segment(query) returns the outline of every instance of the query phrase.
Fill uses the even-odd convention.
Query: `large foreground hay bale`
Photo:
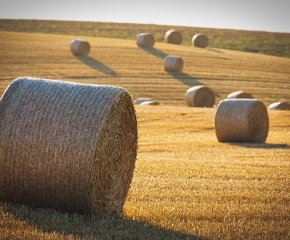
[[[168,43],[177,44],[181,44],[181,43],[183,39],[182,35],[179,31],[172,29],[173,30],[169,30],[165,33],[164,40]]]
[[[197,34],[195,34],[192,39],[192,43],[195,47],[206,48],[208,44],[208,38],[205,34],[199,33]]]
[[[236,99],[240,98],[240,99],[242,98],[253,99],[253,97],[250,93],[243,91],[237,91],[235,92],[234,92],[228,95],[227,98],[230,99]]]
[[[201,85],[199,86],[195,86],[188,89],[186,93],[186,102],[188,106],[193,107],[213,107],[215,102],[215,96],[212,90],[205,86]]]
[[[268,135],[269,126],[269,122],[268,113],[266,107],[263,102],[256,99],[227,99],[220,102],[217,109],[215,117],[215,128],[216,134],[218,141],[223,142],[241,142],[260,143],[264,143]]]
[[[71,42],[71,52],[76,55],[87,55],[89,53],[90,49],[90,45],[87,41],[80,39],[76,39]]]
[[[177,56],[170,56],[170,55],[166,57],[164,61],[164,69],[167,71],[181,71],[183,67],[183,61],[181,57]]]
[[[271,103],[273,104],[269,105],[268,109],[271,110],[290,110],[290,104],[286,102],[274,102],[276,103]]]
[[[149,48],[153,47],[155,43],[155,39],[153,35],[149,33],[141,33],[139,34],[138,34],[136,38],[136,42],[137,46],[142,47],[149,47]]]
[[[43,207],[51,207],[65,211],[82,213],[118,215],[122,212],[133,174],[137,150],[137,124],[135,112],[131,97],[125,89],[115,87],[81,84],[41,79],[21,78],[12,82],[5,92],[0,103],[0,200]]]

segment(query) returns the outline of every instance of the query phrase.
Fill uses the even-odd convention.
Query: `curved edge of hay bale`
[[[121,215],[133,175],[137,152],[137,122],[134,106],[130,94],[123,88],[74,83],[44,79],[20,78],[13,81],[6,90],[0,102],[0,129],[0,146],[1,150],[0,163],[0,178],[7,179],[0,182],[0,200],[14,202],[42,207],[51,207],[65,211],[92,214]]]
[[[141,33],[139,34],[138,34],[136,38],[136,42],[137,46],[142,47],[149,47],[149,48],[153,47],[155,43],[155,39],[153,35],[149,33]]]
[[[72,40],[70,48],[72,53],[76,55],[87,55],[89,53],[90,49],[90,45],[87,41],[80,39],[74,39],[76,40]]]
[[[237,98],[242,99],[242,98],[245,99],[253,99],[252,93],[251,95],[250,93],[243,91],[238,91],[230,93],[227,97],[229,99],[239,99]]]
[[[213,107],[215,103],[215,96],[213,91],[209,88],[203,85],[199,85],[201,86],[195,86],[188,89],[186,93],[186,102],[188,106],[193,107]]]
[[[155,101],[151,100],[153,101],[145,101],[140,104],[140,105],[144,106],[145,105],[150,105],[155,106],[159,105],[159,102]]]
[[[208,42],[208,38],[207,35],[200,33],[196,34],[192,37],[192,45],[196,46],[194,47],[206,48],[208,44],[209,40]]]
[[[175,44],[181,44],[183,39],[181,32],[180,32],[176,30],[172,29],[173,30],[168,30],[165,34],[164,38],[165,42]]]
[[[183,61],[181,57],[177,56],[172,56],[170,55],[166,57],[164,61],[164,67],[165,71],[175,71],[180,72],[182,70],[183,66]]]
[[[255,99],[225,99],[220,102],[217,108],[215,116],[215,130],[217,138],[219,142],[237,142],[260,143],[264,143],[268,135],[269,127],[269,119],[267,109],[263,102],[259,100]]]
[[[151,101],[151,99],[149,98],[137,98],[134,103],[137,105],[139,105],[143,102],[147,101]]]
[[[271,104],[270,104],[268,108],[270,110],[290,110],[290,104],[286,102],[276,102]]]

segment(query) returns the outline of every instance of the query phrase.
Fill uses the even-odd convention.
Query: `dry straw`
[[[12,82],[5,92],[0,103],[0,147],[1,151],[0,160],[0,200],[43,207],[51,207],[62,210],[72,212],[95,214],[120,215],[132,180],[137,150],[137,124],[135,112],[131,97],[125,89],[113,87],[73,83],[41,79],[27,78],[20,78]]]
[[[201,85],[199,86],[195,86],[188,89],[186,93],[186,102],[188,106],[193,107],[213,107],[215,102],[215,96],[212,90],[205,86]]]
[[[235,92],[234,92],[228,95],[227,98],[230,99],[245,98],[249,99],[253,99],[253,97],[250,93],[243,91],[237,91]]]
[[[195,47],[206,48],[208,44],[208,38],[205,34],[199,33],[197,34],[195,34],[192,39],[192,43]]]
[[[183,66],[183,61],[181,57],[177,56],[167,56],[164,61],[164,69],[167,71],[176,71],[180,72],[182,70]]]
[[[290,104],[286,102],[274,102],[276,103],[271,103],[273,104],[269,105],[268,109],[271,110],[290,110]]]
[[[218,141],[223,142],[239,142],[260,143],[264,143],[268,135],[269,125],[269,121],[267,109],[263,102],[256,99],[227,99],[220,102],[217,109],[215,117],[215,128],[216,134]]]
[[[136,42],[137,46],[142,47],[149,47],[149,48],[153,47],[155,43],[155,39],[153,35],[149,33],[141,33],[139,34],[138,34],[136,38]]]
[[[181,44],[183,39],[182,35],[179,31],[172,29],[173,30],[169,30],[165,33],[164,40],[168,43],[177,44]]]
[[[76,39],[71,42],[71,52],[76,55],[87,55],[89,53],[90,49],[90,45],[87,41],[80,39]]]

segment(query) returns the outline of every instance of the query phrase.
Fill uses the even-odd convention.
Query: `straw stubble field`
[[[270,127],[268,138],[265,144],[218,143],[215,135],[214,122],[216,108],[186,108],[185,95],[187,88],[204,83],[216,93],[216,105],[230,93],[239,90],[250,92],[256,98],[268,105],[275,101],[290,101],[290,59],[242,52],[208,48],[204,49],[156,42],[153,49],[137,48],[135,41],[119,39],[62,35],[4,32],[0,32],[0,94],[17,77],[28,76],[125,87],[132,94],[133,98],[148,97],[160,102],[161,106],[135,106],[138,121],[139,145],[137,160],[132,184],[125,204],[124,213],[121,218],[117,218],[81,215],[6,203],[0,202],[0,238],[23,238],[72,239],[76,238],[93,239],[192,239],[290,239],[290,111],[269,111]],[[86,39],[92,47],[88,56],[74,56],[69,52],[70,41],[78,37]],[[163,62],[166,55],[174,55],[182,57],[184,62],[182,73],[168,73],[164,71]]]

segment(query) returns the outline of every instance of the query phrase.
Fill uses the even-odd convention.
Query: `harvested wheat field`
[[[1,95],[13,80],[19,77],[33,77],[83,83],[115,86],[127,89],[135,100],[139,98],[149,98],[159,102],[158,106],[135,106],[138,125],[138,152],[132,181],[121,217],[70,213],[51,208],[38,208],[33,206],[7,202],[0,202],[0,238],[9,239],[197,239],[290,239],[290,111],[269,111],[269,132],[265,143],[222,143],[217,140],[214,121],[218,103],[227,97],[229,93],[239,90],[250,92],[267,107],[274,102],[290,102],[290,59],[229,50],[169,44],[156,41],[153,48],[139,48],[134,40],[70,35],[61,35],[0,31],[0,91]],[[185,95],[187,89],[197,85],[208,86],[215,94],[216,99],[214,108],[194,108],[186,106]],[[184,62],[182,72],[166,72],[162,63],[167,55],[180,56]],[[73,55],[70,50],[70,44],[73,39],[86,39],[90,44],[90,53],[86,56]]]

